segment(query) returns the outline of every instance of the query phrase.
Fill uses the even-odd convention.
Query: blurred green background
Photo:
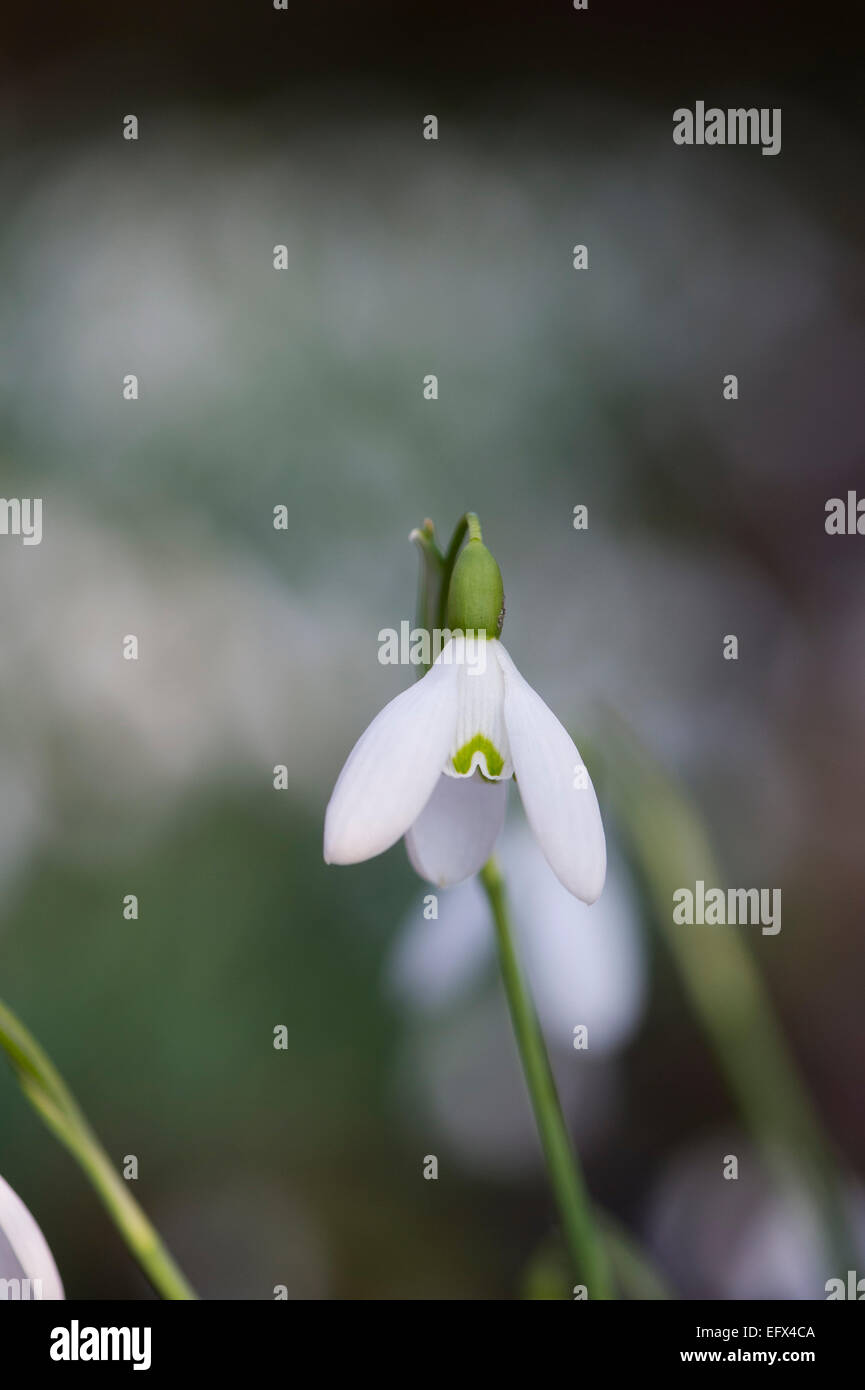
[[[0,536],[0,993],[53,1055],[112,1156],[138,1155],[137,1195],[204,1297],[269,1298],[279,1283],[295,1298],[515,1298],[556,1223],[495,975],[483,905],[473,887],[445,894],[433,923],[401,847],[358,869],[326,869],[320,854],[324,804],[352,741],[411,674],[377,664],[378,631],[413,616],[417,561],[407,533],[430,514],[446,537],[461,512],[476,508],[505,577],[507,648],[596,767],[612,852],[611,884],[593,915],[549,891],[514,795],[503,856],[566,1110],[593,1188],[684,1297],[819,1297],[831,1274],[809,1199],[780,1187],[756,1151],[665,948],[634,827],[657,814],[643,784],[626,789],[632,738],[705,829],[725,885],[783,888],[783,931],[774,938],[740,927],[843,1168],[853,1246],[862,1254],[862,876],[865,660],[861,538],[825,536],[824,502],[862,484],[863,264],[854,70],[841,38],[790,13],[696,14],[686,5],[572,8],[450,3],[410,16],[397,6],[319,4],[307,11],[159,5],[124,15],[103,3],[13,19],[0,100],[0,491],[45,499],[42,545]],[[0,1069],[0,1170],[38,1216],[72,1298],[150,1296],[87,1184]],[[672,110],[696,102],[783,107],[783,153],[673,146]],[[571,1022],[590,1021],[589,1054],[570,1047]],[[740,1182],[721,1183],[721,1155],[741,1154]],[[124,634],[139,636],[140,661],[122,660]],[[140,118],[138,142],[120,138],[125,113]],[[739,662],[721,659],[725,634],[739,635]],[[589,271],[571,268],[575,243],[589,246]],[[439,116],[439,141],[421,139],[425,114]],[[439,1181],[422,1180],[424,1155],[439,1156]],[[139,375],[140,400],[122,400],[127,372]],[[739,375],[739,401],[721,398],[727,372]],[[123,920],[126,893],[140,897],[139,921]],[[273,790],[273,765],[288,766],[289,790]],[[589,530],[572,529],[575,505],[589,507]],[[439,400],[423,399],[425,374],[438,375]],[[273,270],[274,245],[287,245],[289,269]]]

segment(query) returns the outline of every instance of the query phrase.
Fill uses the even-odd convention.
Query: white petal
[[[447,646],[427,674],[389,703],[361,735],[340,774],[325,814],[324,856],[327,863],[352,864],[368,859],[391,847],[416,820],[434,790],[451,746],[456,720],[458,695],[456,667],[443,661]]]
[[[553,871],[568,890],[587,904],[596,901],[603,888],[606,870],[606,844],[597,799],[587,772],[577,775],[584,766],[575,745],[561,723],[521,675],[500,642],[495,643],[505,680],[504,716],[519,789],[529,822]]]
[[[446,649],[457,668],[459,700],[456,727],[448,761],[445,770],[450,777],[471,777],[477,768],[491,779],[511,780],[513,773],[503,712],[504,678],[495,650],[500,645],[496,639],[476,638],[469,640],[457,633]]]
[[[491,854],[504,820],[507,796],[507,783],[502,781],[488,782],[476,773],[469,777],[456,779],[442,774],[429,801],[406,835],[406,846],[411,863],[420,876],[441,887],[453,886],[479,871]]]
[[[31,1281],[31,1297],[46,1300],[63,1300],[64,1292],[58,1271],[44,1236],[29,1210],[9,1185],[0,1176],[0,1279],[27,1279]]]
[[[406,913],[388,962],[387,973],[388,983],[394,994],[404,1003],[419,1010],[434,1012],[445,1007],[468,992],[493,960],[493,941],[488,900],[476,877],[453,888],[440,898],[437,919],[425,919],[423,901],[415,900]],[[532,847],[548,879],[552,879],[532,841]]]

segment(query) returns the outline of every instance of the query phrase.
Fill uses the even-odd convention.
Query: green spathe
[[[479,537],[475,536],[469,540],[456,561],[449,587],[446,626],[455,631],[472,631],[495,639],[501,633],[504,616],[504,597],[501,573],[495,559]]]

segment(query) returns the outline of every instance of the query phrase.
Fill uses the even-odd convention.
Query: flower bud
[[[481,539],[473,537],[467,543],[459,555],[452,573],[448,594],[446,625],[452,631],[473,631],[494,639],[500,635],[504,618],[504,598],[502,577],[496,561]]]

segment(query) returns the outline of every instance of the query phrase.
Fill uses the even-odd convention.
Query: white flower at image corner
[[[11,1299],[63,1300],[65,1296],[60,1276],[48,1245],[36,1221],[24,1203],[4,1179],[0,1176],[0,1301]]]
[[[418,874],[441,887],[456,884],[476,873],[490,856],[504,821],[508,783],[515,774],[528,822],[553,872],[569,892],[589,905],[599,897],[605,881],[607,849],[595,790],[569,733],[519,672],[498,637],[468,638],[456,631],[426,675],[384,707],[356,743],[336,783],[325,817],[324,856],[328,864],[354,864],[381,854],[405,835],[409,857]],[[485,643],[484,661],[477,661],[477,642]]]

